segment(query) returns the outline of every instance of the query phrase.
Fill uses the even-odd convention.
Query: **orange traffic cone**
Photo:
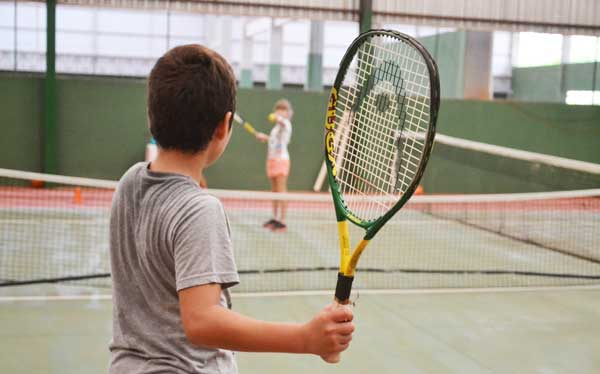
[[[82,194],[81,189],[80,187],[76,187],[74,190],[73,202],[76,204],[82,204],[83,202]]]

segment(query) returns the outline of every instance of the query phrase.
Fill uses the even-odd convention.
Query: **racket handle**
[[[350,295],[354,276],[346,276],[342,273],[338,273],[338,279],[336,287],[335,295],[335,299],[334,303],[336,308],[350,308]],[[335,353],[337,354],[326,356],[322,356],[323,360],[329,363],[338,363],[341,358],[341,353]]]
[[[247,122],[246,121],[243,125],[246,131],[251,134],[254,135],[256,132],[255,128],[249,123]]]
[[[352,283],[354,278],[353,276],[347,276],[340,272],[338,273],[338,277],[335,294],[335,299],[338,303],[343,305],[348,304],[351,292],[352,287]]]

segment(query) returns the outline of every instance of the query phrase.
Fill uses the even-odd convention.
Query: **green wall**
[[[144,80],[106,78],[62,77],[57,80],[58,102],[58,154],[59,174],[111,179],[117,179],[135,162],[143,160],[146,143],[150,137],[146,123],[145,96],[145,84]],[[270,127],[266,118],[276,100],[282,97],[288,98],[295,107],[293,138],[289,148],[292,160],[292,173],[289,180],[289,188],[293,190],[309,189],[318,173],[321,159],[322,125],[327,96],[325,92],[308,94],[302,91],[273,91],[257,89],[238,89],[238,111],[260,131],[269,133]],[[4,135],[1,139],[0,167],[36,171],[41,171],[41,140],[40,133],[43,123],[43,78],[39,76],[0,74],[0,125]],[[269,189],[270,185],[265,175],[266,144],[259,142],[252,136],[239,128],[234,131],[230,145],[220,161],[205,172],[211,187],[235,187],[251,189]]]
[[[42,165],[41,161],[42,153],[41,147],[43,116],[43,79],[26,76],[13,77],[9,76],[0,76],[0,167],[36,171],[41,169]]]
[[[115,179],[134,162],[144,157],[144,139],[148,138],[145,125],[144,82],[139,80],[69,78],[61,77],[57,82],[57,126],[59,174]],[[22,75],[0,75],[0,126],[3,135],[0,139],[1,152],[0,159],[0,167],[34,171],[42,171],[43,92],[44,84],[43,77]]]
[[[58,92],[58,159],[60,174],[116,179],[136,161],[143,160],[145,148],[144,141],[150,138],[146,129],[145,102],[145,87],[143,81],[131,80],[71,78],[63,78],[58,80],[57,88]]]
[[[426,192],[435,193],[505,193],[551,191],[600,188],[600,176],[533,163],[504,158],[500,159],[495,156],[482,153],[476,155],[470,151],[447,146],[440,144],[436,144],[430,162],[423,179],[423,185]]]
[[[442,98],[464,98],[464,62],[466,39],[466,31],[453,32],[440,34],[427,37],[419,38],[419,40],[429,52],[437,63],[440,77],[441,95]]]
[[[58,102],[59,174],[116,179],[132,164],[143,159],[145,146],[149,136],[146,126],[145,109],[145,85],[143,80],[102,78],[58,77]],[[447,135],[586,161],[600,163],[600,107],[494,101],[470,101],[445,99],[442,103],[438,124],[439,132]],[[425,190],[433,193],[508,192],[600,187],[600,180],[537,166],[524,167],[518,163],[465,152],[438,144],[435,148],[424,181]],[[239,89],[238,111],[260,131],[268,132],[270,127],[265,118],[275,101],[282,97],[288,98],[295,108],[293,137],[290,146],[292,169],[289,186],[290,190],[310,190],[321,166],[322,154],[322,130],[327,94],[294,90],[272,91],[261,89]],[[43,124],[43,80],[40,76],[0,74],[0,128],[3,135],[0,139],[0,167],[37,171],[41,170],[41,145],[40,130]],[[206,174],[211,188],[269,189],[264,170],[266,147],[240,128],[235,130],[230,145],[223,156]]]
[[[564,102],[567,90],[593,90],[600,91],[600,64],[596,65],[593,63],[578,63],[572,64],[519,68],[514,68],[512,72],[512,88],[513,92],[512,96],[514,100],[545,102]]]
[[[596,163],[600,163],[600,106],[572,106],[548,103],[522,103],[507,101],[479,101],[443,100],[438,122],[438,131],[446,135],[529,151]],[[424,180],[425,191],[451,193],[502,193],[596,188],[600,188],[600,176],[596,176],[508,159],[502,159],[436,144]]]
[[[600,106],[575,106],[551,103],[528,103],[509,101],[443,100],[438,121],[439,133],[529,151],[592,162],[600,163]]]

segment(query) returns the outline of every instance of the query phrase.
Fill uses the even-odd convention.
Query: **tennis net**
[[[416,196],[382,229],[361,259],[355,283],[357,289],[524,287],[600,284],[600,190],[512,194],[445,196]],[[117,182],[57,176],[0,169],[0,286],[58,282],[77,285],[110,287],[108,226],[111,201]],[[334,208],[329,194],[286,193],[282,194],[252,191],[209,190],[212,194],[220,198],[229,217],[241,283],[234,289],[239,292],[253,292],[332,289],[335,283],[339,254]],[[272,202],[284,199],[288,204],[287,232],[274,232],[262,227],[262,223],[270,218]],[[362,236],[362,230],[352,227],[351,234],[355,244]]]

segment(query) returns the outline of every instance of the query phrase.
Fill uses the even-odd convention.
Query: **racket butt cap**
[[[342,273],[338,273],[338,279],[336,287],[335,296],[336,300],[341,304],[345,304],[349,302],[352,284],[354,277],[352,276],[346,276]]]

